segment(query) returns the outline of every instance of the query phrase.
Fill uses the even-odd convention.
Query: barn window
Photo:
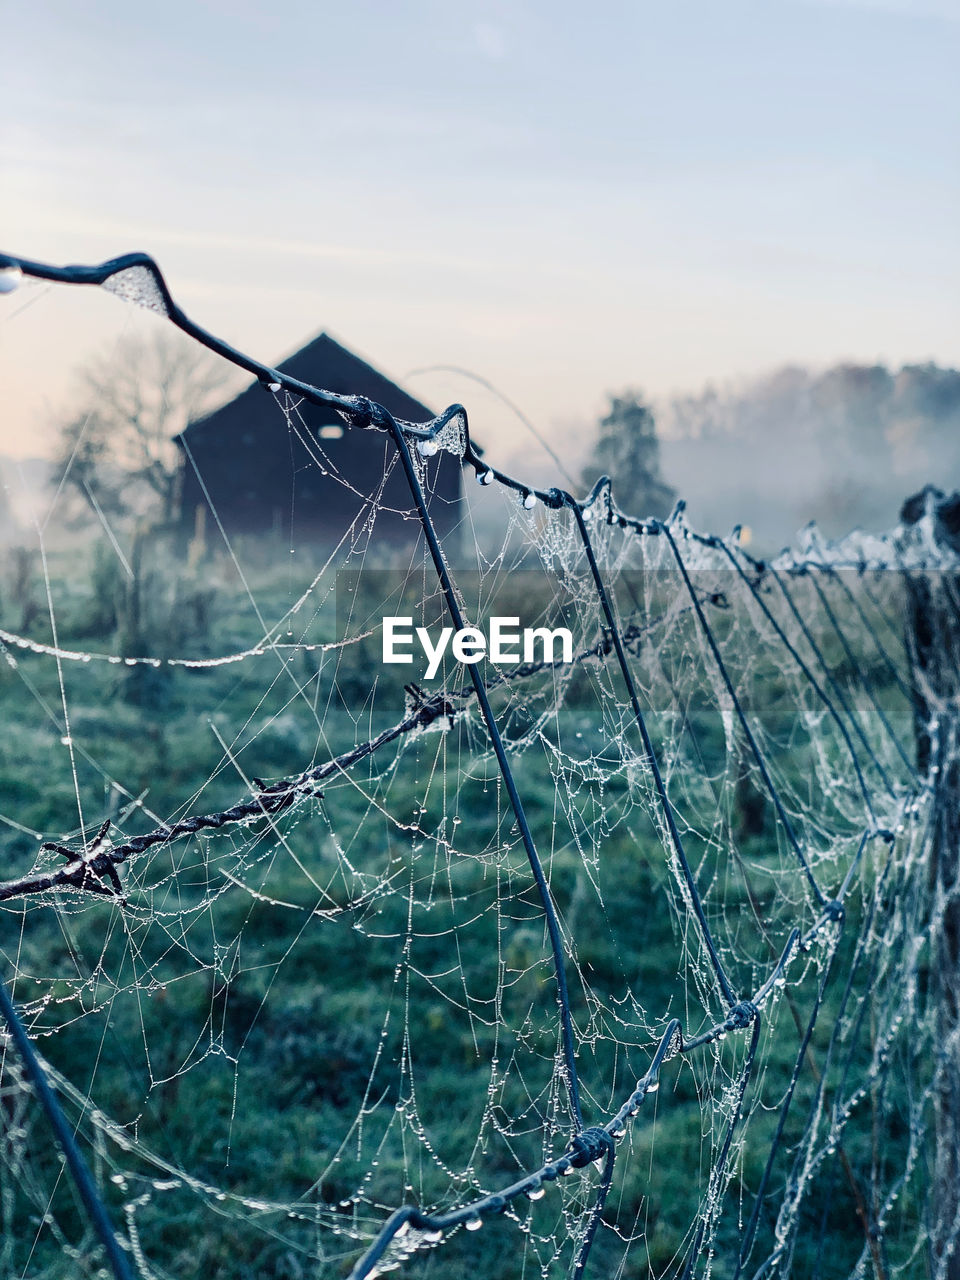
[[[325,439],[339,439],[343,437],[344,429],[342,425],[338,424],[330,424],[321,426],[318,433],[319,437]]]

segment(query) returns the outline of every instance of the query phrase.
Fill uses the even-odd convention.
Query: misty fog
[[[675,399],[659,411],[662,475],[687,501],[692,522],[700,528],[723,534],[738,522],[750,527],[754,545],[765,551],[778,549],[813,518],[828,536],[838,536],[857,526],[879,531],[895,524],[903,499],[930,481],[945,490],[960,485],[960,371],[927,363],[899,368],[842,364],[819,373],[791,366],[746,383]]]

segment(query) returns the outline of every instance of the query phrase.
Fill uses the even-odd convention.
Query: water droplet
[[[534,508],[537,502],[537,498],[535,494],[529,491],[523,498],[523,505],[525,509],[529,510]]]
[[[482,1227],[483,1223],[482,1218],[477,1216],[465,1222],[465,1228],[469,1231],[477,1231]]]
[[[478,473],[477,478],[478,483],[484,486],[490,485],[494,479],[494,474],[492,470],[488,470],[482,473]]]
[[[530,1189],[527,1193],[528,1198],[533,1201],[539,1200],[543,1198],[545,1194],[545,1190],[542,1186],[538,1186]]]
[[[420,440],[417,444],[417,451],[424,457],[431,457],[437,454],[439,446],[432,440]]]
[[[19,267],[0,268],[0,294],[8,294],[14,292],[19,286],[22,281],[22,272]]]

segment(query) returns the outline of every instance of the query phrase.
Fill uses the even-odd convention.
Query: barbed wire
[[[283,390],[337,411],[353,428],[385,432],[393,442],[449,617],[458,631],[467,623],[411,448],[427,458],[459,435],[458,453],[483,486],[494,483],[518,494],[528,510],[538,501],[555,513],[570,511],[603,621],[600,639],[577,655],[576,661],[616,659],[665,827],[725,1016],[689,1039],[679,1018],[669,1020],[644,1076],[603,1124],[585,1124],[565,942],[556,905],[489,694],[548,668],[546,661],[486,681],[477,664],[468,665],[469,687],[428,695],[416,685],[408,686],[404,718],[366,741],[294,776],[270,784],[254,779],[255,792],[227,809],[186,817],[112,845],[109,820],[79,847],[48,841],[40,849],[64,858],[66,863],[0,884],[0,902],[64,888],[112,898],[123,911],[129,906],[116,869],[134,856],[202,832],[273,818],[303,801],[323,799],[319,785],[409,734],[449,725],[472,704],[480,715],[519,833],[547,932],[553,969],[561,1048],[559,1072],[566,1099],[568,1135],[564,1153],[502,1188],[440,1214],[404,1204],[389,1215],[351,1272],[351,1280],[367,1280],[390,1253],[391,1264],[438,1242],[455,1227],[475,1228],[522,1198],[535,1199],[560,1178],[599,1163],[602,1169],[572,1271],[577,1280],[585,1271],[613,1176],[617,1146],[649,1095],[658,1091],[664,1064],[736,1033],[748,1037],[744,1057],[732,1085],[732,1103],[708,1181],[707,1205],[687,1250],[682,1276],[688,1280],[697,1265],[722,1190],[758,1049],[764,1006],[785,983],[793,960],[823,946],[821,978],[790,1075],[752,1211],[738,1250],[734,1280],[751,1257],[776,1154],[784,1140],[787,1117],[824,1001],[846,921],[845,901],[869,843],[880,840],[890,851],[869,908],[876,911],[892,860],[897,833],[879,825],[854,736],[887,793],[905,807],[928,793],[855,654],[818,578],[838,579],[838,570],[956,571],[958,560],[922,527],[912,542],[901,535],[864,541],[859,550],[818,543],[798,558],[788,553],[769,563],[749,557],[735,534],[727,540],[690,531],[680,503],[668,520],[643,519],[619,509],[606,476],[582,499],[555,487],[539,489],[491,465],[471,440],[465,409],[453,404],[427,423],[405,423],[365,397],[333,393],[290,377],[234,349],[200,327],[176,304],[156,263],[146,254],[131,254],[94,266],[60,268],[0,253],[0,270],[68,284],[98,285],[163,315],[195,341],[258,378],[272,396]],[[657,623],[622,626],[597,555],[596,530],[605,526],[666,545],[687,602],[682,608],[696,620],[782,832],[813,896],[818,914],[808,929],[793,924],[782,952],[750,996],[738,995],[717,946],[628,659]],[[697,592],[682,547],[688,544],[718,551],[748,589],[788,656],[840,731],[868,820],[850,864],[831,897],[819,881],[803,839],[795,829],[724,658],[705,608],[728,605],[719,592]],[[61,1145],[118,1280],[129,1280],[129,1268],[69,1127],[2,982],[0,1009]],[[807,577],[885,739],[906,771],[907,784],[898,786],[866,732],[785,579]],[[822,679],[789,638],[762,595],[767,582],[776,587],[799,626]],[[856,600],[865,631],[905,698],[913,693]],[[852,957],[831,1050],[863,955],[864,930]],[[2,643],[47,654],[61,651],[3,631]],[[754,1275],[765,1275],[788,1251],[781,1240]],[[784,1203],[802,1176],[795,1170]],[[869,1248],[872,1223],[862,1223]]]

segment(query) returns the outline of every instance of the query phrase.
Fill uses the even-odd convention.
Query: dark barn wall
[[[208,543],[213,547],[220,536],[210,505],[228,536],[274,534],[294,545],[308,540],[322,546],[336,544],[354,522],[357,534],[369,509],[363,499],[376,499],[377,515],[370,546],[388,551],[416,540],[420,529],[393,442],[384,432],[346,427],[335,411],[303,403],[292,417],[299,432],[288,430],[283,414],[265,389],[257,382],[224,407],[189,426],[178,440],[184,457],[181,517],[184,536],[191,537],[197,525],[197,508],[204,509]],[[432,412],[324,334],[278,367],[292,377],[338,393],[362,395],[385,406],[394,416],[417,423],[431,419]],[[442,451],[426,462],[431,514],[440,532],[449,536],[460,520],[461,466],[457,458]],[[337,439],[320,434],[324,427],[343,430]]]

